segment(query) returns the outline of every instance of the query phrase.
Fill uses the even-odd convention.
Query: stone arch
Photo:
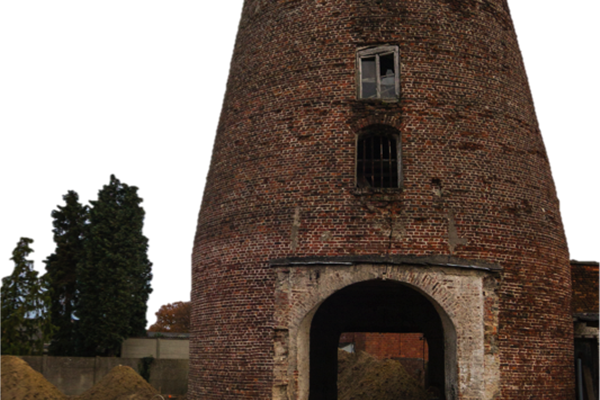
[[[276,373],[275,385],[287,393],[286,397],[273,397],[303,400],[308,400],[310,391],[310,330],[313,319],[322,304],[335,293],[354,284],[371,281],[390,281],[405,285],[417,291],[430,302],[440,317],[444,332],[445,358],[445,400],[475,398],[484,399],[484,312],[483,281],[486,271],[467,271],[449,268],[402,265],[385,265],[359,264],[350,266],[310,266],[280,267],[278,273],[276,319],[279,326],[286,331],[285,349],[276,350],[276,365],[280,353],[280,372],[287,371],[287,378],[283,378]]]

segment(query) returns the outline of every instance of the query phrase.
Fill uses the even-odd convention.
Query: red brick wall
[[[599,264],[596,262],[583,262],[571,261],[572,281],[573,290],[572,313],[599,313]]]
[[[386,333],[364,332],[354,332],[350,333],[343,333],[340,339],[340,343],[354,343],[355,351],[364,351],[381,359],[390,358],[415,358],[428,360],[428,354],[427,343],[422,333]]]
[[[506,0],[403,0],[288,0],[284,1],[246,0],[244,8],[194,242],[192,299],[193,303],[189,399],[268,399],[272,396],[274,272],[268,265],[270,259],[289,257],[396,254],[424,256],[443,255],[496,263],[504,267],[499,288],[498,328],[486,331],[487,351],[496,354],[500,363],[502,392],[497,399],[568,399],[574,395],[571,305],[571,273],[557,197]],[[401,133],[404,188],[383,193],[355,190],[355,135],[367,125],[387,124]],[[358,47],[375,44],[398,44],[401,58],[401,99],[396,103],[356,100],[355,55]]]

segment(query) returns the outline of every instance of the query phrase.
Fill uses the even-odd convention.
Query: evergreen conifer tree
[[[48,341],[52,334],[54,329],[50,319],[49,306],[50,301],[47,276],[38,278],[38,272],[33,269],[33,261],[27,259],[32,250],[29,245],[34,241],[29,238],[21,238],[13,252],[12,260],[15,265],[12,275],[2,278],[1,299],[1,329],[2,333],[1,342],[2,354],[21,355],[42,355],[44,343]]]
[[[92,206],[89,215],[88,233],[84,244],[85,260],[78,265],[77,274],[79,295],[76,313],[78,320],[78,329],[83,338],[84,355],[94,355],[113,356],[119,354],[121,342],[128,337],[145,335],[147,300],[152,290],[150,286],[152,265],[147,256],[148,240],[142,233],[145,212],[140,205],[142,200],[137,193],[137,187],[125,185],[111,174],[110,183],[99,191],[97,200],[91,202]]]
[[[45,260],[47,273],[51,289],[51,313],[53,323],[57,328],[49,348],[49,354],[59,356],[77,356],[80,340],[76,327],[76,322],[73,317],[77,299],[77,264],[83,261],[85,232],[88,215],[88,207],[80,204],[78,194],[72,190],[62,197],[65,201],[65,206],[58,206],[58,210],[52,210],[54,239],[56,246],[56,251]]]

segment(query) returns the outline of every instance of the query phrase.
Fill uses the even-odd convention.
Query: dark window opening
[[[357,168],[356,172],[357,184],[359,188],[373,187],[374,188],[398,188],[400,185],[400,172],[399,155],[397,135],[381,132],[369,132],[359,136],[357,147]]]

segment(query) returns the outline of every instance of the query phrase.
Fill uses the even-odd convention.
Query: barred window
[[[374,126],[369,128],[358,137],[357,144],[356,171],[357,187],[362,188],[372,187],[375,188],[399,188],[401,184],[401,164],[400,159],[399,136],[396,130],[390,127],[384,126]]]
[[[398,98],[400,90],[399,67],[399,52],[397,46],[386,45],[362,49],[357,52],[358,78],[358,97],[361,99],[383,99],[392,100]]]

